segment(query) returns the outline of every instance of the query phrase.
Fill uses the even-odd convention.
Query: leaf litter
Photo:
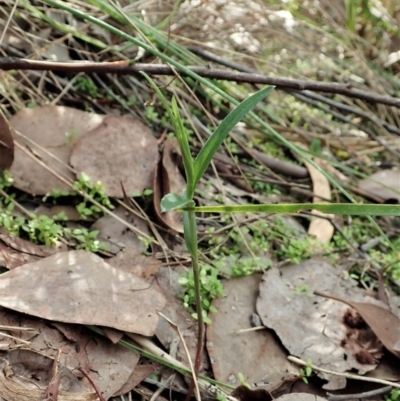
[[[51,369],[48,369],[59,349],[62,350],[60,357],[61,375],[60,390],[72,394],[69,399],[74,399],[73,395],[78,391],[86,391],[86,398],[91,400],[92,387],[79,370],[79,367],[89,373],[107,399],[125,385],[135,368],[139,360],[139,354],[132,352],[127,353],[125,348],[119,345],[113,345],[106,338],[98,337],[93,337],[93,333],[81,326],[60,323],[48,322],[19,314],[1,308],[0,313],[0,321],[2,325],[25,328],[29,327],[35,330],[34,332],[23,331],[14,333],[15,339],[3,339],[0,357],[5,359],[15,369],[15,374],[29,380],[35,379],[36,384],[44,388],[48,383],[48,379]],[[21,340],[29,341],[29,348],[21,349]],[[24,386],[16,384],[17,389],[24,390]],[[20,400],[31,400],[27,396],[23,397]]]
[[[219,311],[212,317],[213,323],[207,327],[207,340],[206,345],[214,375],[217,380],[236,386],[240,385],[238,373],[243,374],[246,382],[266,385],[270,388],[276,387],[283,382],[285,377],[297,376],[299,372],[296,366],[287,361],[287,354],[272,331],[264,327],[256,331],[252,330],[252,317],[256,312],[255,308],[261,275],[258,274],[226,281],[224,287],[226,294],[223,298],[214,299],[213,306]]]
[[[8,308],[52,321],[101,325],[109,338],[115,343],[124,335],[112,328],[149,335],[155,334],[164,347],[178,359],[187,363],[187,356],[176,330],[163,319],[159,319],[156,313],[160,311],[180,327],[192,358],[195,352],[197,327],[189,312],[182,308],[181,294],[183,289],[170,283],[177,283],[179,268],[171,271],[153,257],[145,256],[146,248],[138,233],[127,230],[125,225],[111,217],[105,216],[95,222],[91,228],[99,231],[99,239],[106,242],[116,256],[105,262],[96,256],[80,251],[60,252],[52,256],[34,245],[27,243],[27,252],[21,239],[15,240],[17,251],[27,253],[15,262],[11,261],[10,245],[2,249],[3,263],[15,271],[0,276],[0,283],[4,289],[0,304]],[[286,360],[286,353],[272,331],[266,328],[253,332],[240,332],[243,327],[247,328],[256,303],[258,277],[253,276],[239,280],[226,281],[227,297],[215,300],[214,304],[219,311],[208,328],[207,349],[212,365],[208,365],[207,354],[203,353],[203,369],[206,374],[211,367],[216,379],[238,385],[238,373],[244,372],[246,381],[263,384],[274,389],[285,383],[285,378],[298,377],[298,370]],[[290,353],[330,366],[338,372],[356,368],[362,373],[375,368],[383,354],[378,341],[366,328],[349,327],[349,320],[355,317],[341,309],[336,317],[336,331],[327,323],[316,325],[305,318],[300,322],[287,313],[283,321],[287,331],[295,321],[296,328],[302,328],[301,323],[308,322],[311,329],[315,326],[325,334],[333,331],[331,343],[325,345],[330,358],[315,352],[311,345],[304,353],[294,339],[281,333],[281,329],[269,320],[273,314],[264,315],[263,324],[274,331]],[[124,173],[108,187],[107,194],[116,197],[124,197],[121,185],[129,192],[140,192],[154,184],[154,201],[158,218],[173,231],[182,232],[179,214],[162,215],[157,209],[158,200],[167,192],[181,192],[185,185],[179,167],[179,153],[175,139],[169,138],[165,141],[161,160],[158,162],[158,144],[152,133],[145,144],[132,152],[139,153],[144,149],[149,152],[144,159],[134,158],[141,174],[134,174],[134,180],[129,183]],[[97,140],[104,148],[109,129],[117,129],[122,118],[122,131],[126,133],[132,123],[138,134],[144,127],[130,118],[95,116],[93,122],[94,128],[85,130],[60,145],[60,141],[42,144],[51,151],[60,148],[67,166],[69,158],[77,171],[88,170],[84,154],[89,149],[97,149]],[[155,367],[149,367],[135,379],[136,358],[132,358],[133,364],[116,388],[105,381],[99,385],[110,396],[128,391]],[[127,150],[123,143],[114,144],[110,152],[103,155],[108,167],[90,170],[89,174],[104,176],[118,168],[136,169],[125,160],[116,167],[112,160]],[[124,208],[119,207],[114,211],[122,220],[137,228],[139,232],[149,235],[147,224],[135,215],[129,215]],[[320,173],[308,166],[314,185],[314,191],[326,199],[330,197],[329,182],[319,180]],[[77,342],[76,334],[64,323],[52,323],[56,330],[71,341]],[[259,305],[266,292],[273,297],[274,291],[265,289],[262,282],[256,308],[262,317],[263,307]],[[39,338],[31,343],[43,351],[50,345]],[[397,341],[389,346],[375,333],[387,348],[396,354]],[[275,298],[267,302],[276,309],[284,309]],[[303,337],[308,335],[296,330],[304,350]],[[241,191],[241,196],[266,197]],[[249,355],[238,364],[235,360],[241,354]],[[316,289],[324,288],[318,280],[313,278]],[[264,274],[264,279],[277,272],[272,269]],[[30,191],[34,194],[47,193],[48,189]],[[30,296],[39,287],[40,298]],[[330,385],[332,389],[343,387],[343,383]],[[65,169],[66,176],[74,179],[75,175]],[[323,234],[326,242],[333,233],[329,228],[329,235]],[[107,296],[110,285],[117,290]],[[299,307],[309,310],[309,305],[299,303]],[[152,175],[157,162],[159,174]],[[113,372],[104,372],[104,377],[111,377]],[[102,360],[94,348],[95,359]],[[33,177],[28,187],[35,188]],[[132,286],[123,286],[120,282],[129,282]],[[62,363],[71,367],[71,363],[62,359]],[[62,114],[62,109],[48,109]],[[99,286],[101,276],[105,286]],[[316,236],[321,235],[321,230],[316,230]],[[49,335],[49,329],[40,329]],[[231,194],[239,190],[232,187]],[[274,283],[280,280],[274,275]],[[341,355],[335,360],[335,354]],[[122,319],[129,316],[129,321]],[[97,289],[92,286],[95,281]]]
[[[399,358],[400,354],[400,319],[392,313],[386,308],[371,303],[355,302],[333,295],[324,294],[316,290],[315,295],[322,296],[337,301],[345,303],[356,311],[361,316],[361,323],[365,322],[385,347],[389,351]],[[358,321],[355,322],[359,324]]]
[[[193,359],[196,353],[197,337],[198,328],[196,322],[192,317],[188,310],[182,307],[182,297],[183,289],[179,282],[179,277],[184,271],[183,266],[178,266],[172,270],[167,267],[162,267],[156,277],[156,282],[159,290],[166,300],[166,305],[162,312],[170,320],[179,327],[191,358]],[[155,334],[164,347],[177,359],[188,365],[188,358],[181,339],[178,334],[177,330],[161,317]],[[203,371],[208,371],[209,365],[207,355],[203,352],[203,362],[202,367]]]
[[[109,215],[105,215],[97,220],[91,227],[92,230],[98,230],[99,233],[97,238],[107,245],[107,250],[113,254],[117,254],[122,250],[126,248],[135,248],[139,254],[146,251],[146,247],[141,239],[139,234],[129,229],[120,221]],[[147,224],[144,220],[125,209],[123,206],[119,206],[113,210],[113,213],[120,217],[125,222],[130,223],[133,227],[137,228],[139,233],[142,233],[142,236],[149,236],[149,230]]]
[[[365,290],[357,288],[357,283],[351,279],[343,280],[341,270],[335,268],[325,261],[316,259],[305,261],[297,265],[286,266],[280,270],[272,268],[264,274],[260,287],[260,293],[257,302],[257,310],[265,326],[274,330],[284,345],[292,355],[296,355],[304,360],[311,359],[314,364],[336,372],[344,372],[355,368],[361,375],[375,368],[382,355],[382,349],[377,338],[372,331],[374,325],[380,325],[381,316],[367,317],[366,322],[370,321],[372,325],[370,330],[358,314],[352,314],[347,305],[321,298],[313,295],[315,290],[329,294],[334,293],[338,298],[355,300],[345,302],[349,305],[356,305],[362,301],[365,309],[374,310],[379,307],[381,311],[385,304],[367,294]],[[376,331],[377,335],[382,342],[386,340]],[[327,375],[321,374],[323,378],[328,379]]]
[[[117,270],[95,254],[84,251],[59,252],[55,255],[21,266],[0,276],[0,287],[2,291],[0,298],[0,305],[7,308],[54,321],[104,326],[115,328],[120,330],[149,336],[153,335],[157,327],[158,319],[157,311],[161,311],[166,303],[163,297],[143,280],[131,274]]]
[[[64,190],[71,190],[65,183],[43,167],[32,157],[32,153],[36,155],[46,164],[71,182],[75,180],[75,175],[68,167],[72,150],[76,142],[81,136],[101,123],[104,116],[63,106],[43,106],[34,108],[23,109],[11,117],[9,122],[12,130],[14,140],[21,145],[16,147],[14,161],[10,170],[10,174],[14,181],[14,186],[28,193],[35,195],[44,195],[55,189]]]
[[[176,138],[172,137],[168,137],[165,141],[163,146],[162,157],[157,168],[155,169],[154,184],[154,206],[156,214],[159,220],[169,228],[179,233],[183,233],[183,226],[181,213],[175,211],[171,211],[162,213],[160,205],[162,197],[170,193],[181,194],[186,187],[186,183],[184,178],[180,172],[179,164],[182,164],[181,156],[179,146]]]
[[[290,16],[290,13],[286,13],[286,17],[282,17],[285,15],[275,11],[269,13],[264,21],[262,16],[264,12],[260,9],[258,9],[256,14],[254,14],[254,7],[257,7],[257,4],[245,5],[243,8],[242,5],[228,4],[222,5],[221,9],[214,12],[213,6],[210,2],[204,10],[208,11],[206,16],[212,21],[211,14],[214,14],[218,20],[214,20],[215,24],[214,23],[208,24],[206,30],[202,33],[206,36],[203,38],[207,39],[209,34],[216,36],[209,42],[217,43],[219,48],[225,48],[226,44],[222,41],[224,41],[224,35],[220,35],[221,31],[225,33],[232,39],[236,46],[240,47],[241,53],[245,54],[247,50],[253,52],[257,52],[260,46],[254,46],[253,44],[258,42],[256,38],[258,34],[257,31],[247,32],[240,32],[239,35],[236,31],[233,36],[231,30],[233,26],[237,29],[239,23],[241,24],[243,17],[254,23],[254,15],[256,16],[257,22],[261,24],[262,26],[267,25],[271,28],[275,29],[280,33],[279,29],[277,29],[280,25],[284,25],[287,23],[293,23],[293,17]],[[107,262],[108,263],[116,268],[120,269],[127,273],[133,274],[143,278],[148,286],[151,284],[151,286],[156,286],[160,283],[157,282],[158,274],[164,274],[168,275],[169,271],[168,272],[169,268],[165,267],[160,268],[160,262],[155,258],[161,256],[156,254],[161,250],[156,246],[151,247],[152,256],[148,257],[139,253],[145,249],[144,244],[140,244],[139,242],[135,242],[135,238],[128,235],[121,235],[117,241],[117,245],[113,251],[118,252],[116,256],[111,259],[108,259]],[[286,127],[292,127],[292,121],[290,121],[290,124],[285,124],[288,122],[284,120],[283,129],[287,135],[295,133],[302,138],[319,138],[322,142],[327,141],[327,147],[331,147],[334,152],[338,151],[346,151],[351,159],[349,159],[349,165],[355,160],[364,163],[365,159],[363,159],[360,152],[366,151],[371,152],[375,150],[371,149],[377,144],[372,140],[368,140],[363,136],[362,138],[358,138],[350,137],[338,134],[336,138],[336,132],[338,128],[337,124],[334,119],[329,119],[327,124],[329,128],[328,133],[330,134],[334,131],[334,135],[325,135],[325,131],[322,135],[319,132],[318,126],[319,124],[323,125],[325,123],[324,118],[320,118],[319,113],[314,125],[311,123],[309,126],[314,128],[310,132],[306,132],[306,130],[301,129],[298,127],[294,127],[295,129],[290,133],[288,132],[292,130]],[[176,289],[177,292],[172,291],[173,289],[167,287],[174,287],[170,281],[166,279],[163,285],[164,290],[164,295],[167,300],[171,300],[171,306],[171,311],[163,310],[166,315],[174,316],[177,321],[181,318],[176,316],[181,315],[183,316],[182,323],[178,323],[184,333],[186,327],[186,332],[185,337],[188,342],[190,337],[196,334],[191,332],[191,328],[195,326],[195,325],[188,311],[180,312],[182,310],[182,306],[180,302],[179,296],[181,289]],[[26,53],[31,53],[35,52],[39,57],[47,57],[55,55],[56,57],[60,57],[54,52],[55,47],[55,43],[51,43],[51,39],[49,35],[49,31],[44,30],[40,29],[38,32],[38,36],[42,36],[41,42],[36,42],[38,41],[37,37],[32,40],[32,45],[29,45],[29,51]],[[276,40],[269,41],[273,46],[277,46],[277,52],[279,52],[279,58],[282,58],[282,62],[276,64],[284,66],[285,61],[287,64],[289,58],[294,56],[296,58],[296,62],[299,60],[305,60],[304,54],[300,55],[293,46],[297,45],[296,40],[290,41],[290,43],[285,39],[286,43],[282,43],[282,40],[278,40],[278,38],[275,38]],[[63,185],[61,181],[57,181],[59,185],[53,185],[51,184],[46,187],[46,185],[49,181],[50,178],[54,178],[54,176],[48,174],[47,170],[40,168],[42,169],[40,177],[44,181],[43,188],[37,189],[35,182],[35,178],[32,182],[35,184],[33,186],[30,182],[25,184],[24,190],[29,191],[34,194],[44,194],[48,192],[48,189],[61,188],[61,190]],[[78,27],[80,32],[84,32],[86,34],[90,32],[89,30],[94,31],[93,27],[87,27],[87,24],[82,23],[81,21],[77,21],[73,18],[64,13],[57,12],[59,13],[52,13],[63,17],[56,20],[63,24],[66,22],[72,26]],[[57,326],[57,329],[60,333],[71,341],[76,337],[76,333],[75,335],[74,332],[77,326],[72,326],[68,328],[66,324],[52,322],[53,328]],[[264,195],[264,190],[256,192],[262,192],[262,194],[258,193],[254,194],[245,193],[250,191],[251,187],[249,186],[248,182],[243,180],[242,188],[245,190],[242,197],[239,202],[247,202],[247,198],[251,197],[254,199],[261,198],[261,197],[265,198],[269,197],[271,202],[272,195]],[[171,344],[176,342],[176,333],[173,334],[163,334],[157,330],[156,335],[158,335],[159,340],[164,344],[165,348],[169,350]],[[40,154],[41,159],[46,161],[47,164],[53,169],[55,169],[55,161],[51,158],[46,159],[47,156],[43,155],[40,150],[36,148],[31,144],[26,141],[27,145],[26,149],[31,153],[31,150],[37,154]],[[40,81],[40,85],[41,84],[46,81],[47,82],[50,80],[55,80],[49,82],[55,83],[54,87],[59,88],[60,84],[64,85],[65,80],[58,81],[58,77],[57,74],[51,74],[51,78],[49,73],[46,77],[43,73],[43,80]],[[102,109],[109,110],[111,109],[107,107],[108,99],[101,99],[97,104],[94,102],[90,102],[84,103],[84,107],[91,107],[96,108],[96,106],[107,105]],[[109,32],[105,32],[101,33],[97,28],[97,32],[95,34],[96,38],[100,37],[104,38],[105,42],[109,45],[112,43],[112,39],[108,33]],[[75,172],[70,176],[68,171],[63,169],[66,166],[62,167],[58,167],[69,180],[74,180],[76,176]],[[354,320],[357,321],[357,315],[352,313],[347,309],[346,312],[347,319],[347,323]],[[106,228],[100,230],[102,236],[102,240],[109,235],[107,232],[107,226],[111,220],[105,220],[104,225]],[[35,48],[35,43],[43,43],[43,35],[46,39],[49,38],[49,43],[41,49]],[[39,83],[39,76],[29,73],[27,78],[24,77],[24,79],[32,80],[34,84],[35,83]],[[112,372],[102,372],[101,376],[105,378],[108,374],[111,382],[118,373]],[[297,331],[293,327],[293,322],[289,319],[283,319],[287,326],[287,328],[293,331]],[[179,232],[179,220],[177,219],[178,224],[176,224],[174,230],[174,223],[172,220],[172,224],[166,226],[173,231]],[[301,26],[299,24],[295,24],[299,32],[297,33],[303,43],[304,38]],[[234,170],[236,169],[228,170],[221,168],[220,171],[224,172],[229,175],[235,175],[236,177],[237,171]],[[119,87],[126,85],[118,81],[119,77],[113,77],[113,80],[110,80],[110,89],[114,82],[118,82]],[[76,93],[70,88],[73,95],[70,97],[66,96],[66,100],[69,101],[76,102]],[[281,103],[283,107],[291,110],[292,103],[287,103],[284,97]],[[121,184],[119,175],[118,177],[112,185],[114,189],[118,190],[118,186]],[[219,183],[216,187],[216,203],[220,203],[217,198],[220,195],[221,188]],[[235,197],[234,192],[237,188],[233,186],[228,189],[229,196],[233,198]],[[123,231],[122,227],[117,227],[115,231],[110,227],[110,232],[112,236],[116,232],[120,233]],[[73,47],[76,43],[73,38],[68,38],[68,48]],[[296,399],[302,398],[304,394],[296,394],[292,395],[286,396],[286,398],[292,398],[296,397]],[[223,177],[229,180],[231,178],[235,185],[239,185],[239,180],[235,177]],[[187,38],[193,37],[193,32],[187,32],[187,28],[179,28],[184,30],[184,34],[188,33]],[[274,194],[275,200],[279,202],[285,198],[280,195]],[[23,178],[30,177],[32,169],[28,168],[29,171],[25,171]],[[294,290],[300,296],[302,296],[302,290],[301,285]],[[379,199],[379,193],[383,187],[381,186],[375,190],[375,196]],[[315,400],[320,398],[310,395],[304,395],[305,399],[311,399]],[[67,49],[66,40],[62,39],[64,40],[58,42],[63,46],[64,50]],[[19,32],[14,38],[18,38],[19,41],[26,45],[29,42],[27,41],[20,40]],[[385,198],[390,201],[396,199],[392,193]],[[357,330],[351,334],[352,336],[357,335],[357,340],[360,340],[360,334],[356,334],[361,330]],[[43,350],[48,346],[46,341],[43,341],[40,346]],[[349,352],[355,353],[361,350],[354,345],[355,349],[350,349]],[[74,134],[74,129],[72,129],[72,132],[68,131],[67,135],[70,139]],[[32,260],[24,259],[28,256],[24,256],[20,261],[20,264]],[[111,361],[114,365],[119,366],[119,362],[117,357],[116,359]],[[89,140],[86,148],[88,152],[90,151],[92,146]],[[29,24],[24,20],[25,26],[23,31],[28,31]],[[368,350],[369,345],[367,343],[363,342],[361,348],[365,348]],[[328,74],[331,72],[329,67],[321,69]],[[368,105],[365,105],[366,109],[371,107],[371,114],[375,114],[375,110],[372,111],[372,106]],[[46,366],[47,371],[51,369],[52,363],[48,363]],[[54,15],[52,15],[50,10],[46,9],[46,15],[50,15],[54,18]],[[171,272],[177,271],[181,271],[183,269],[175,269],[175,267],[171,267]],[[253,305],[254,310],[254,294],[256,294],[256,290],[252,289],[255,291],[252,293]],[[17,177],[19,168],[15,168],[14,171],[15,176]],[[348,177],[342,176],[339,178],[348,182]],[[307,319],[303,319],[306,321],[311,321],[313,316],[307,316]],[[124,96],[127,93],[126,88],[121,88]],[[324,232],[319,232],[318,229],[315,233],[318,235],[324,235]],[[69,158],[65,158],[64,162],[67,166],[69,162]],[[100,340],[96,337],[94,337],[90,340],[97,342]],[[73,354],[74,350],[72,348],[67,350],[68,353]],[[171,273],[170,280],[172,276],[176,281],[177,275]],[[298,169],[301,170],[304,177],[305,177],[304,170],[306,170],[302,167]],[[64,51],[63,58],[68,59],[67,53]],[[395,188],[396,181],[388,186]],[[346,299],[353,299],[351,292]],[[16,47],[19,49],[23,49],[21,43]],[[87,96],[78,99],[81,104],[82,102],[82,98],[87,99]],[[33,254],[33,257],[46,257],[46,255],[38,256]],[[227,287],[229,290],[230,286],[230,281],[227,281]],[[198,12],[202,13],[202,8],[198,7]],[[240,31],[245,30],[245,27],[240,26]],[[281,271],[283,271],[287,268],[285,266],[281,267]],[[214,315],[213,320],[218,319],[218,315]],[[319,284],[317,281],[314,286],[319,288]],[[308,73],[307,69],[306,67],[302,73]],[[40,97],[42,94],[42,86],[38,92],[40,92]],[[282,115],[282,119],[285,120],[286,118],[283,112]],[[52,148],[48,149],[53,153],[57,153],[57,151],[54,152]],[[95,8],[91,8],[89,12],[94,12]],[[364,75],[365,71],[360,71],[360,75]],[[8,80],[2,80],[6,86]],[[137,168],[132,171],[143,171],[138,168]],[[327,292],[336,294],[336,291],[329,292],[327,288]],[[388,143],[393,143],[395,142],[390,142],[391,138],[388,138]],[[7,253],[12,248],[7,245],[8,248]],[[240,355],[245,355],[246,351],[240,353]],[[42,387],[46,387],[47,383],[43,383]],[[376,354],[370,353],[375,359]],[[153,18],[150,12],[147,16]],[[286,49],[286,52],[281,52],[281,49]],[[260,152],[259,156],[263,156],[265,154]],[[43,332],[48,334],[48,330],[47,332],[44,328]],[[86,346],[83,341],[81,347]],[[93,366],[93,370],[97,370],[97,367]],[[91,393],[92,391],[89,385],[88,389]],[[147,252],[150,252],[150,247],[147,248]],[[337,11],[333,6],[331,10]],[[335,62],[335,66],[338,66],[340,64]],[[128,220],[127,216],[123,216],[123,218]],[[97,127],[93,127],[87,131],[89,131]],[[315,186],[314,187],[314,192],[317,193]],[[170,289],[173,296],[168,292]],[[293,36],[293,39],[298,39],[297,37]],[[79,54],[78,45],[76,49]],[[102,145],[107,147],[108,143]],[[344,148],[339,146],[345,144]],[[82,154],[85,153],[83,152],[84,145],[82,148]],[[334,168],[331,166],[327,166],[327,168]],[[371,341],[370,345],[375,346]],[[180,354],[181,353],[181,349],[177,352]],[[275,106],[272,102],[270,106]],[[19,104],[17,108],[22,108]],[[340,131],[343,127],[338,127]],[[217,320],[213,321],[217,325]],[[365,331],[365,326],[361,329]],[[241,335],[245,335],[247,333],[241,333]],[[217,33],[216,29],[221,30]],[[59,107],[57,106],[47,106],[50,107]],[[153,146],[156,150],[157,145]],[[131,170],[128,172],[133,175]],[[273,70],[273,73],[276,73],[276,70]],[[323,302],[323,300],[319,300],[318,302]],[[237,53],[238,59],[240,54]],[[336,73],[331,76],[335,77]],[[74,119],[70,120],[75,123]],[[208,328],[211,330],[212,325]],[[85,7],[84,3],[81,7]],[[228,24],[224,26],[220,24]],[[270,68],[274,68],[271,64]],[[129,189],[127,191],[130,196]],[[321,192],[317,194],[321,196]],[[12,266],[11,262],[8,266]],[[12,363],[16,363],[14,359]],[[123,182],[124,187],[126,182]],[[168,235],[172,234],[169,231]],[[163,252],[168,253],[164,250],[163,248]],[[161,273],[156,273],[161,270]],[[355,338],[351,337],[352,341]],[[195,15],[193,12],[193,19]],[[215,179],[214,176],[210,178]],[[68,136],[72,133],[71,137]],[[263,32],[266,30],[260,30]],[[287,35],[281,35],[283,37]],[[259,36],[258,39],[262,39]],[[280,112],[278,109],[278,115]],[[114,118],[118,118],[115,115]],[[298,137],[294,139],[298,140]],[[37,143],[40,143],[39,139]],[[26,155],[25,151],[23,155]],[[106,164],[109,164],[108,160]],[[147,181],[151,183],[151,180]],[[341,268],[337,269],[341,271]],[[175,302],[172,302],[173,298]],[[175,330],[171,330],[172,333]],[[110,359],[111,357],[111,351],[110,353]],[[50,376],[46,377],[50,379]],[[120,389],[119,391],[125,391]],[[18,400],[23,398],[17,398]],[[103,56],[106,52],[101,55]],[[329,16],[331,14],[328,12]],[[104,101],[106,103],[101,103]],[[378,181],[380,178],[378,176]],[[131,224],[133,222],[130,220]],[[132,224],[135,226],[137,224]],[[149,268],[145,266],[150,266]],[[262,329],[265,331],[267,329]],[[203,22],[205,19],[202,19]],[[103,170],[100,171],[103,173]],[[207,224],[204,225],[207,227]],[[101,307],[98,308],[101,310]],[[297,329],[297,326],[294,327]],[[308,121],[306,125],[307,127]],[[162,218],[160,221],[162,222]],[[237,280],[238,282],[241,280]],[[97,377],[94,379],[98,379]],[[322,221],[321,219],[318,220]],[[174,312],[176,315],[175,317]],[[331,288],[329,290],[333,289]]]
[[[145,188],[152,188],[154,169],[158,161],[159,156],[157,140],[151,131],[143,123],[128,116],[107,116],[100,124],[78,140],[71,153],[70,164],[79,172],[84,172],[95,182],[99,181],[103,184],[106,195],[110,197],[123,198],[122,184],[126,192],[130,196],[134,193],[142,193]]]
[[[313,236],[322,243],[329,243],[331,240],[334,233],[334,227],[329,218],[334,217],[331,215],[327,215],[316,210],[312,210],[313,216],[311,219],[308,229],[308,234]],[[304,159],[301,160],[305,165],[309,173],[313,186],[313,203],[321,203],[331,201],[331,193],[330,184],[327,178],[316,168]],[[313,158],[315,163],[318,165],[320,164],[324,165],[319,158]],[[320,218],[314,215],[321,215],[323,217]],[[302,148],[305,149],[301,144],[297,144]]]
[[[44,257],[49,256],[61,250],[60,247],[56,247],[52,248],[42,245],[33,244],[32,242],[14,236],[2,229],[0,229],[0,265],[5,267],[8,269],[12,269],[30,262],[36,261]]]

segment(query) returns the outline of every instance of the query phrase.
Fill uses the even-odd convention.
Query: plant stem
[[[186,397],[186,401],[189,401],[193,393],[195,380],[196,380],[200,369],[204,338],[204,330],[203,313],[201,301],[200,282],[200,270],[198,260],[197,226],[194,211],[187,211],[188,231],[188,238],[191,243],[190,249],[192,260],[192,265],[194,281],[195,298],[196,302],[196,309],[198,324],[198,330],[197,347],[194,364],[194,372],[196,377],[193,377]]]

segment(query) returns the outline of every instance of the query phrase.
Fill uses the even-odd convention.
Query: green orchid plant
[[[178,210],[183,212],[184,236],[187,248],[191,255],[191,259],[194,279],[197,318],[199,327],[198,344],[194,367],[194,373],[198,374],[204,334],[204,316],[202,308],[200,289],[200,270],[198,262],[198,252],[197,229],[195,213],[200,212],[218,213],[235,212],[293,213],[298,211],[314,209],[329,214],[354,215],[366,215],[370,216],[379,215],[400,215],[400,205],[366,205],[341,203],[333,204],[326,203],[274,204],[223,206],[196,206],[193,198],[196,187],[201,179],[215,154],[232,129],[261,101],[272,91],[274,87],[266,87],[248,97],[229,113],[208,139],[196,157],[192,157],[189,146],[188,136],[182,122],[175,98],[171,99],[171,107],[160,90],[147,74],[142,73],[157,94],[166,110],[175,132],[181,151],[187,184],[182,194],[171,193],[164,196],[161,202],[161,208],[163,212]]]

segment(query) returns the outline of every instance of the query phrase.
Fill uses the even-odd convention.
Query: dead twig
[[[328,392],[327,393],[328,398],[327,396],[328,401],[345,401],[351,399],[362,399],[373,398],[379,395],[382,395],[387,393],[391,391],[392,387],[393,386],[386,386],[378,389],[373,390],[354,394],[332,394]]]
[[[188,68],[193,72],[202,77],[207,78],[246,83],[273,85],[280,89],[286,90],[290,89],[303,91],[305,90],[329,93],[339,94],[353,98],[357,98],[369,102],[383,104],[400,108],[400,99],[390,96],[377,94],[372,92],[356,89],[350,84],[331,83],[307,80],[302,80],[283,77],[269,77],[261,74],[237,72],[219,69],[211,69],[206,67],[194,66]],[[106,62],[97,63],[93,62],[76,62],[70,63],[41,61],[15,58],[11,57],[2,57],[0,60],[0,70],[32,70],[76,73],[80,72],[104,74],[106,73],[129,74],[133,74],[137,75],[142,71],[152,75],[175,75],[174,69],[167,65],[157,64],[132,64],[128,61]],[[180,75],[186,75],[182,71]]]
[[[83,368],[79,368],[79,369],[82,373],[87,379],[92,386],[96,393],[100,401],[105,401],[105,399],[99,389],[90,376]]]
[[[364,376],[349,373],[345,372],[343,373],[337,372],[322,368],[312,364],[310,365],[305,361],[293,356],[288,356],[288,360],[298,365],[303,366],[309,366],[313,370],[318,372],[325,373],[350,379],[362,381],[387,385],[392,386],[390,387],[400,388],[400,384],[398,383],[382,379]]]

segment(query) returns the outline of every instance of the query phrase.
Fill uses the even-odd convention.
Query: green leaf
[[[192,202],[191,200],[177,194],[173,193],[169,193],[162,198],[161,203],[161,211],[164,212],[175,210],[184,207]]]
[[[275,88],[271,86],[265,88],[250,96],[242,102],[232,111],[225,118],[210,137],[208,139],[194,161],[194,178],[193,187],[188,188],[188,194],[193,193],[194,190],[200,179],[203,175],[211,161],[214,155],[229,133],[242,118],[247,114],[264,98]]]
[[[180,115],[175,97],[171,99],[172,112],[174,116],[173,124],[175,129],[178,142],[181,150],[182,156],[188,187],[194,187],[193,178],[194,180],[194,162],[190,150],[187,133],[185,129]],[[193,197],[193,193],[188,194],[189,199]]]
[[[244,213],[248,212],[255,213],[293,213],[305,210],[317,210],[327,214],[348,215],[381,216],[400,216],[400,205],[395,205],[387,204],[383,205],[373,204],[356,204],[342,203],[330,204],[326,203],[322,204],[306,203],[301,204],[276,204],[246,205],[222,206],[203,206],[194,208],[194,212],[217,213],[230,213],[235,212]],[[185,208],[188,210],[193,210],[190,208]]]
[[[142,74],[156,93],[168,114],[169,117],[171,121],[171,123],[173,123],[174,117],[171,109],[167,101],[164,96],[160,90],[154,82],[145,72],[141,71],[140,73]]]
[[[181,119],[175,98],[173,96],[171,103],[172,109],[169,105],[163,94],[151,78],[145,73],[141,72],[158,96],[164,107],[174,128],[177,139],[181,150],[186,177],[189,186],[194,188],[193,181],[194,171],[193,163],[193,159],[191,155],[189,144],[186,131],[183,125],[182,119]],[[190,198],[194,195],[192,191]]]

